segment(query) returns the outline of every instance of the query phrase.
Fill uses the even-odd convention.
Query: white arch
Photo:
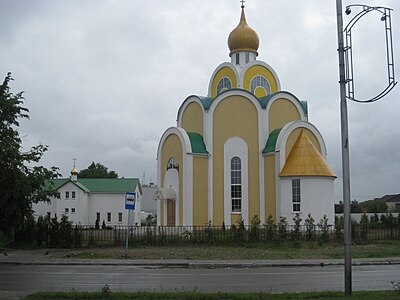
[[[191,155],[192,151],[190,140],[186,132],[183,128],[177,127],[169,127],[163,134],[160,140],[157,151],[157,178],[160,185],[165,184],[161,182],[161,173],[165,171],[161,169],[161,156],[162,146],[170,135],[173,134],[177,135],[181,142],[182,146],[182,162],[180,162],[184,165],[180,167],[180,172],[183,172],[182,175],[183,180],[182,185],[179,189],[183,189],[183,207],[180,207],[180,203],[179,196],[177,197],[176,210],[176,225],[191,225],[193,222],[193,192],[192,194],[193,186],[193,156]],[[180,224],[179,210],[183,210],[183,222],[184,223]],[[158,209],[158,213],[160,216],[161,207],[162,203],[159,203],[157,209]],[[166,206],[164,206],[164,213],[166,209]],[[165,217],[164,219],[165,223],[166,221]]]
[[[203,116],[203,130],[204,132],[205,113],[204,107],[203,104],[198,96],[194,95],[190,95],[192,96],[187,97],[181,105],[178,110],[177,121],[177,127],[182,127],[182,117],[188,105],[194,102],[198,103],[200,106],[202,110]]]
[[[252,103],[256,107],[258,118],[258,136],[259,150],[258,148],[259,156],[259,178],[263,178],[264,174],[264,160],[262,154],[264,148],[268,137],[267,132],[264,127],[267,121],[266,113],[262,108],[258,100],[254,95],[247,91],[242,89],[233,89],[224,92],[217,96],[212,102],[206,117],[207,119],[205,128],[207,129],[204,139],[211,158],[208,162],[208,171],[209,187],[213,187],[213,158],[212,160],[213,152],[213,115],[216,108],[220,102],[231,96],[242,96]],[[260,188],[259,192],[260,198],[260,218],[263,223],[265,218],[264,209],[264,180],[260,180]],[[208,194],[209,220],[212,220],[213,216],[213,198],[212,189],[210,188]]]
[[[234,157],[239,157],[241,161],[242,183],[241,216],[243,220],[245,225],[249,225],[249,215],[248,186],[248,146],[246,142],[242,139],[238,137],[232,137],[226,141],[224,145],[224,219],[225,225],[230,226],[231,224],[232,205],[231,198],[231,174],[230,170],[231,164],[231,159]]]
[[[238,71],[237,70],[233,64],[229,62],[224,62],[217,66],[217,67],[214,71],[209,82],[208,89],[208,96],[211,97],[212,91],[211,92],[212,87],[212,83],[216,74],[217,74],[219,70],[225,67],[227,67],[231,69],[234,73],[236,77],[236,80],[238,85],[240,84],[239,75]]]
[[[274,102],[279,99],[285,99],[289,101],[294,104],[296,108],[300,115],[301,120],[303,121],[307,121],[307,117],[305,113],[301,104],[300,100],[292,94],[284,91],[281,91],[274,94],[273,95],[268,102],[266,109],[267,118],[269,119],[269,115],[271,107]]]
[[[241,73],[240,74],[240,86],[243,87],[244,81],[244,76],[248,69],[256,65],[259,65],[264,67],[270,71],[273,75],[276,81],[277,85],[277,90],[279,91],[281,90],[281,86],[279,78],[277,74],[273,68],[268,64],[262,61],[258,60],[254,60],[245,65],[245,66]]]
[[[287,140],[291,132],[298,128],[305,128],[309,130],[314,134],[318,141],[320,145],[321,149],[321,154],[326,160],[327,153],[326,149],[326,145],[322,136],[318,129],[311,123],[306,121],[292,121],[285,125],[281,130],[278,136],[276,143],[276,147],[275,151],[279,153],[280,158],[279,159],[279,168],[277,168],[279,174],[285,164],[286,158],[286,146]]]

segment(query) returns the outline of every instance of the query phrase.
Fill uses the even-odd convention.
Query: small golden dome
[[[244,6],[242,6],[241,16],[240,21],[237,27],[229,34],[228,41],[228,46],[230,50],[230,56],[236,52],[243,51],[254,52],[258,55],[257,51],[259,46],[259,38],[256,32],[252,28],[248,26],[245,15],[244,10]]]
[[[75,166],[75,164],[73,168],[71,171],[71,175],[78,175],[79,172],[78,171]]]

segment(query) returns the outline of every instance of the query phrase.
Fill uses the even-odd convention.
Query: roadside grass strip
[[[230,299],[235,300],[243,299],[250,300],[261,300],[266,299],[270,300],[297,299],[327,299],[331,300],[340,299],[350,299],[345,297],[343,292],[328,291],[322,292],[285,293],[276,294],[266,293],[210,293],[203,293],[195,291],[181,292],[136,292],[132,293],[122,292],[112,292],[108,290],[100,292],[79,292],[75,291],[67,292],[39,292],[29,295],[24,299],[111,299],[137,299],[150,300],[163,299],[172,300],[176,299],[199,300],[226,300]],[[375,300],[379,299],[392,300],[396,300],[400,299],[400,291],[356,291],[352,293],[351,300]]]

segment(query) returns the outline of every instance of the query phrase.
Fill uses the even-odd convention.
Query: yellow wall
[[[193,132],[198,133],[203,136],[204,136],[203,131],[203,111],[199,104],[196,102],[191,102],[186,108],[183,113],[182,120],[182,128],[183,128],[188,132]]]
[[[214,98],[217,96],[217,86],[220,80],[224,77],[226,77],[230,79],[231,83],[231,88],[237,88],[237,80],[236,75],[232,69],[228,67],[224,66],[226,67],[223,67],[217,72],[212,80],[211,89],[211,97]]]
[[[208,157],[194,157],[193,160],[193,223],[194,226],[201,226],[208,225]]]
[[[254,65],[247,70],[244,76],[243,83],[243,89],[250,91],[250,82],[253,77],[257,75],[261,75],[265,77],[269,83],[271,89],[271,93],[274,93],[278,91],[278,88],[277,81],[271,71],[269,71],[266,67],[259,65]],[[266,95],[259,94],[259,95],[264,96]]]
[[[213,145],[214,149],[213,158],[213,179],[214,183],[213,190],[213,224],[218,225],[222,224],[224,217],[224,168],[223,164],[224,156],[224,144],[230,138],[236,136],[241,138],[248,144],[248,178],[249,192],[248,196],[249,202],[249,215],[250,219],[254,215],[260,215],[259,210],[259,157],[258,134],[258,121],[257,110],[251,101],[242,96],[230,96],[221,101],[215,109],[213,116]]]
[[[305,128],[297,128],[291,132],[287,140],[285,148],[286,150],[286,158],[287,158],[302,129],[303,129],[311,141],[321,154],[321,147],[316,136],[309,130]]]
[[[242,217],[242,215],[237,213],[233,214],[232,212],[231,217],[231,224],[234,225],[239,225],[239,223]]]
[[[264,170],[265,176],[264,174],[265,188],[265,220],[267,220],[270,214],[276,221],[276,189],[275,166],[275,155],[270,155],[265,157],[264,158]]]
[[[290,101],[286,99],[281,98],[274,101],[270,107],[269,116],[269,133],[276,129],[282,128],[284,126],[288,123],[292,121],[301,120],[300,115],[295,105]]]
[[[182,175],[183,169],[183,157],[182,146],[181,142],[179,138],[176,134],[172,134],[167,137],[162,146],[161,165],[161,181],[160,185],[163,187],[166,170],[168,161],[171,157],[175,157],[179,164],[179,215],[175,216],[178,218],[179,216],[179,224],[183,224],[183,179]],[[162,200],[165,201],[167,200]]]

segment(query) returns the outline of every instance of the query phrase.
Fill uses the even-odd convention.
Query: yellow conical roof
[[[295,143],[287,159],[284,167],[279,175],[283,177],[302,176],[315,176],[332,177],[336,177],[335,173],[331,169],[315,146],[313,144],[304,130],[301,130],[300,134]]]
[[[244,11],[244,7],[242,4],[242,8],[240,21],[236,28],[229,34],[228,41],[228,46],[230,50],[230,56],[236,52],[243,51],[254,52],[258,55],[257,51],[259,46],[259,38],[256,32],[252,28],[248,26],[245,15]]]

